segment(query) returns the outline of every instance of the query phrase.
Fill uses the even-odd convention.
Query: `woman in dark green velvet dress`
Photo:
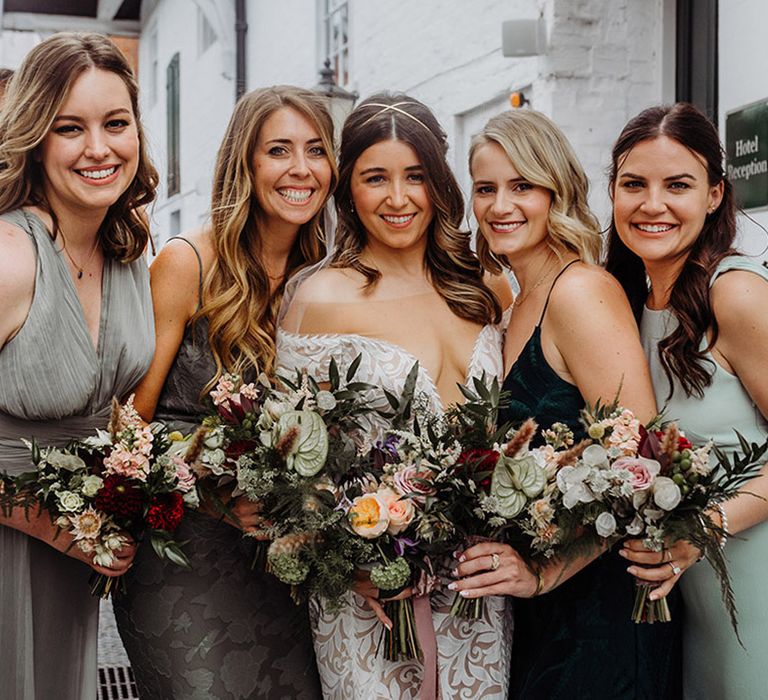
[[[600,253],[599,227],[587,204],[588,181],[568,141],[547,117],[527,109],[495,116],[474,141],[470,153],[474,213],[480,228],[477,252],[489,271],[512,270],[520,287],[505,342],[506,377],[503,388],[511,393],[511,402],[499,419],[520,422],[531,416],[544,428],[555,422],[566,423],[578,437],[584,435],[578,419],[585,402],[618,400],[644,422],[655,416],[656,406],[649,374],[630,307],[622,290],[608,274],[594,264]],[[630,621],[635,587],[623,561],[613,551],[569,561],[530,562],[506,544],[490,542],[474,546],[463,554],[454,586],[466,596],[515,595],[515,626],[510,697],[529,700],[584,699],[677,698],[680,693],[680,615],[673,612],[673,622],[665,625],[637,625]],[[492,570],[493,554],[499,555],[500,566]]]

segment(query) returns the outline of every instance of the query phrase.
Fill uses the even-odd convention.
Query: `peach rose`
[[[388,505],[378,493],[360,495],[355,498],[348,512],[349,521],[353,531],[362,537],[368,539],[376,538],[385,532],[389,525]]]

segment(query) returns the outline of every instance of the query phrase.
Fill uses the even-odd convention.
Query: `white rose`
[[[81,490],[84,496],[92,499],[103,485],[103,481],[98,475],[88,475],[83,480]]]
[[[75,512],[81,509],[84,504],[82,497],[78,494],[71,491],[62,491],[57,494],[57,498],[60,510],[67,512]]]
[[[611,536],[616,532],[617,524],[613,515],[609,512],[602,512],[597,518],[595,522],[595,527],[599,536],[606,538]]]
[[[655,479],[653,486],[653,493],[654,501],[658,507],[666,511],[670,511],[676,508],[682,499],[682,495],[679,487],[670,477],[659,477]]]

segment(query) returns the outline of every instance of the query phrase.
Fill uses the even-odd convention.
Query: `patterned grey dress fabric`
[[[22,439],[36,437],[41,445],[64,445],[71,439],[88,435],[107,424],[112,396],[125,396],[145,374],[154,352],[154,331],[147,269],[144,259],[128,264],[105,260],[102,288],[101,320],[98,347],[94,348],[71,276],[58,248],[37,216],[18,210],[0,217],[26,231],[37,250],[36,288],[28,317],[17,335],[0,348],[0,469],[16,474],[33,469]],[[0,658],[0,696],[20,700],[46,700],[53,698],[92,700],[96,697],[98,600],[90,595],[88,580],[91,568],[16,530],[0,526],[0,639],[3,643]]]
[[[193,565],[189,571],[158,560],[148,544],[142,545],[127,577],[128,593],[115,598],[114,605],[118,627],[131,662],[141,698],[171,700],[222,700],[232,698],[261,698],[271,700],[310,700],[321,696],[306,607],[294,605],[288,588],[271,576],[251,569],[256,543],[243,537],[240,531],[205,514],[188,511],[177,533],[178,540],[186,542],[185,551]],[[215,364],[207,340],[207,324],[204,319],[186,330],[182,343],[162,391],[155,417],[186,433],[193,429],[203,408],[199,393],[215,373]]]

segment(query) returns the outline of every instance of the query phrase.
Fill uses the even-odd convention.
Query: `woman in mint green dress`
[[[610,236],[608,267],[624,286],[638,318],[659,405],[666,406],[665,419],[675,420],[695,444],[711,440],[728,454],[740,448],[734,429],[752,442],[763,442],[768,434],[768,383],[765,378],[768,337],[768,270],[762,262],[739,255],[733,247],[736,230],[734,195],[722,169],[723,155],[715,127],[693,106],[681,103],[672,106],[647,109],[628,123],[614,147],[611,186],[615,214]],[[666,595],[680,578],[686,609],[684,625],[684,697],[749,700],[766,697],[768,645],[768,606],[764,605],[768,570],[768,479],[758,477],[749,482],[741,495],[722,504],[713,504],[709,514],[733,536],[724,545],[735,594],[744,649],[739,645],[722,602],[718,580],[707,562],[696,564],[702,552],[686,541],[671,543],[660,564],[659,553],[645,550],[639,541],[629,542],[622,551],[635,576],[660,583],[657,595]]]

